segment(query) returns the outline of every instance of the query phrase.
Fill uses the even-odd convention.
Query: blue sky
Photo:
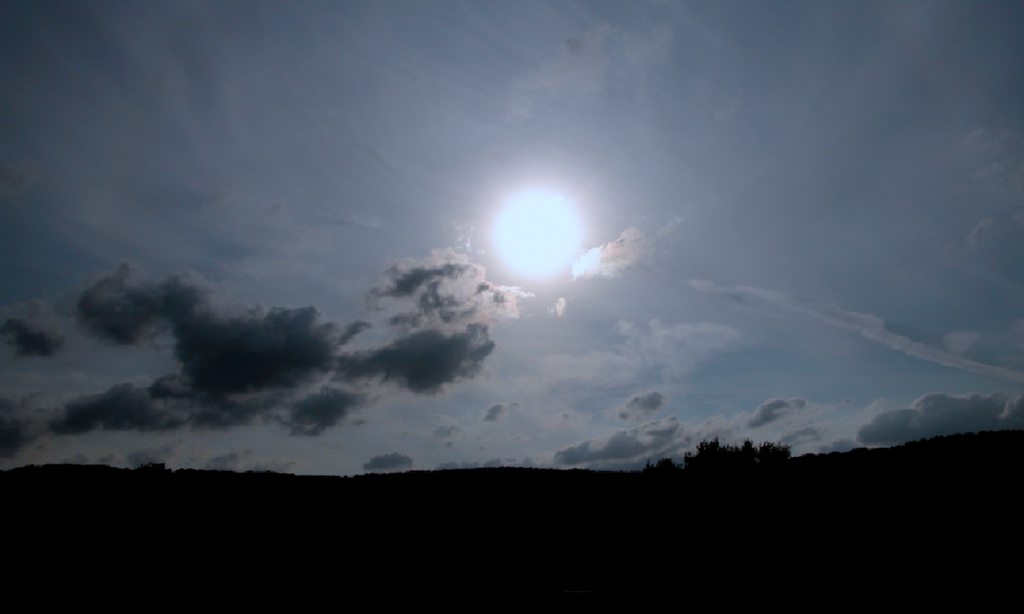
[[[798,454],[879,445],[967,430],[1020,428],[1024,419],[1024,61],[1024,10],[1004,3],[439,2],[305,3],[218,2],[56,3],[15,1],[0,7],[0,411],[0,467],[71,461],[349,474],[485,464],[633,469],[660,457],[679,458],[704,437],[784,441]],[[501,211],[518,197],[539,190],[572,205],[580,235],[548,275],[525,274],[494,245]],[[573,236],[572,228],[553,225],[543,239],[520,240],[532,254]]]

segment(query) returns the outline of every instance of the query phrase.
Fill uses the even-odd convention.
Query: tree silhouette
[[[791,457],[791,446],[769,442],[763,442],[756,446],[748,438],[739,446],[722,444],[717,437],[711,440],[704,440],[696,446],[696,452],[687,452],[684,456],[683,468],[690,471],[733,471],[749,469],[759,465],[773,465]]]
[[[676,464],[669,458],[662,458],[654,465],[651,464],[649,459],[643,470],[643,473],[648,474],[665,475],[674,473],[678,471],[682,470],[682,466]]]

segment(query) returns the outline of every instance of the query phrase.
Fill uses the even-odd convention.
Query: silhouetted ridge
[[[497,586],[496,590],[557,589],[636,590],[636,580],[623,569],[638,562],[675,561],[643,572],[644,585],[682,591],[741,585],[752,594],[798,583],[836,594],[852,591],[879,599],[894,586],[884,579],[904,577],[907,569],[935,578],[948,578],[951,555],[975,562],[967,569],[957,565],[956,588],[1013,586],[1012,565],[995,565],[994,547],[1013,556],[1021,544],[1011,517],[1018,505],[1015,484],[1021,474],[1024,432],[1001,431],[941,437],[888,448],[784,458],[783,447],[772,444],[728,446],[706,442],[682,465],[661,461],[642,473],[500,467],[338,477],[180,469],[151,465],[135,470],[76,465],[28,466],[0,473],[10,525],[35,540],[11,553],[28,568],[47,569],[54,552],[87,553],[89,563],[60,581],[81,591],[93,590],[106,568],[143,582],[155,570],[174,576],[186,560],[191,575],[262,594],[268,574],[278,586],[369,586],[383,577],[424,590],[457,580],[469,586]],[[771,552],[771,565],[736,567],[744,552]],[[764,455],[750,466],[751,449]],[[709,470],[713,459],[727,459]]]

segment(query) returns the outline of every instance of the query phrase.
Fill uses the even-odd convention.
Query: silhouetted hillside
[[[908,570],[957,587],[1010,585],[1012,568],[993,553],[1021,547],[1015,516],[1024,432],[1003,431],[937,438],[890,448],[804,456],[730,472],[680,470],[627,473],[517,468],[470,469],[338,477],[164,469],[157,465],[131,471],[99,466],[59,465],[21,467],[0,474],[10,527],[32,538],[7,556],[22,561],[23,574],[49,574],[65,585],[91,591],[106,581],[140,581],[156,572],[165,588],[177,582],[250,598],[277,595],[294,585],[363,591],[382,578],[396,586],[424,588],[455,583],[502,592],[572,589],[612,591],[690,591],[732,586],[756,593],[780,586],[812,586],[839,594],[856,589],[868,595],[906,588]]]

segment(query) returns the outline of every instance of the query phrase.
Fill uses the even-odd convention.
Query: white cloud
[[[548,309],[548,313],[552,313],[559,317],[563,316],[566,308],[566,300],[560,297],[556,301],[554,305]]]
[[[572,274],[574,279],[598,277],[617,277],[625,268],[640,263],[650,252],[650,243],[642,232],[631,226],[624,231],[617,240],[591,249],[579,257],[572,265]]]

